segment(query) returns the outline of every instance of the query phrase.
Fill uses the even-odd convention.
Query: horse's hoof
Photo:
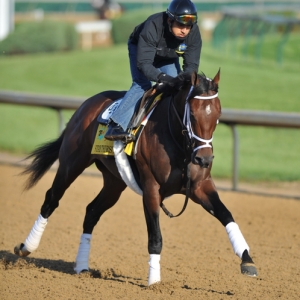
[[[17,255],[21,257],[25,257],[29,255],[31,252],[30,253],[27,249],[23,249],[25,245],[22,243],[19,244],[14,247],[14,253]]]
[[[77,266],[76,261],[74,264],[74,268],[73,268],[77,275],[78,273],[78,275],[84,273],[89,273],[89,271],[88,266]]]
[[[248,276],[253,277],[254,277],[258,276],[257,269],[256,270],[255,264],[251,263],[241,263],[241,273]]]

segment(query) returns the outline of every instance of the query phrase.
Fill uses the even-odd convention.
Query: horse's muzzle
[[[196,156],[196,154],[195,152],[192,156],[192,163],[196,165],[198,165],[202,168],[208,168],[212,162],[214,158],[214,156],[213,155],[209,156]]]

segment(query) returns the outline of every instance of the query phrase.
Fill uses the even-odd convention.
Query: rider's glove
[[[174,79],[173,77],[168,75],[164,73],[160,73],[157,78],[157,82],[160,83],[169,83]]]

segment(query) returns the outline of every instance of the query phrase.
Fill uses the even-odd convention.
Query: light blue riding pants
[[[129,60],[132,79],[132,83],[131,87],[124,96],[122,101],[120,105],[117,110],[115,110],[111,117],[111,120],[120,125],[124,129],[122,130],[126,130],[128,126],[134,112],[136,104],[141,97],[143,96],[144,92],[151,88],[151,81],[148,80],[143,73],[138,70],[137,65],[137,45],[132,44],[129,40],[128,44]],[[179,59],[171,62],[167,60],[163,62],[160,62],[158,66],[156,66],[160,71],[169,75],[175,78],[180,72]]]

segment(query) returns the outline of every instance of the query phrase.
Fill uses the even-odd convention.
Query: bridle
[[[170,113],[169,116],[169,130],[171,134],[172,138],[176,144],[185,154],[185,163],[184,170],[187,181],[186,186],[186,195],[184,205],[181,211],[175,216],[167,210],[162,201],[160,205],[163,211],[171,218],[180,216],[184,211],[187,205],[190,193],[190,163],[192,155],[198,150],[204,148],[212,148],[211,144],[213,137],[210,139],[204,139],[194,134],[191,124],[190,117],[190,106],[189,99],[192,92],[195,86],[191,86],[190,90],[186,98],[185,103],[185,108],[183,117],[182,121],[174,105],[173,96],[170,100],[170,105],[172,105],[174,112],[182,127],[182,133],[185,138],[185,148],[183,149],[176,140],[172,132],[172,128],[170,122]],[[193,99],[206,100],[210,100],[218,97],[218,91],[216,94],[209,96],[194,96]],[[205,144],[194,148],[194,140],[197,140]],[[169,109],[170,112],[170,106]]]
[[[185,104],[185,108],[183,116],[183,121],[177,111],[174,104],[174,97],[171,98],[169,104],[169,113],[172,106],[174,112],[182,128],[182,133],[185,137],[185,141],[186,145],[184,150],[179,144],[175,138],[173,133],[170,118],[170,113],[168,114],[169,118],[168,120],[169,130],[171,134],[173,140],[185,155],[188,160],[189,153],[193,153],[200,149],[210,147],[208,148],[213,148],[210,144],[214,138],[208,139],[204,139],[194,134],[191,124],[190,117],[190,106],[189,99],[192,92],[195,86],[191,86],[190,90],[186,98]],[[209,96],[194,96],[193,99],[206,100],[210,100],[218,97],[218,91],[216,94]],[[205,144],[201,145],[193,149],[194,140],[197,140]]]
[[[207,147],[211,148],[213,147],[209,144],[212,142],[213,138],[212,136],[211,139],[204,139],[194,134],[191,124],[190,117],[190,109],[189,98],[195,86],[191,86],[190,90],[187,96],[185,103],[185,108],[183,120],[183,124],[185,127],[187,131],[190,140],[196,139],[197,140],[205,144],[201,145],[193,149],[193,153],[202,148],[207,148]],[[216,94],[209,96],[194,96],[193,99],[208,100],[214,99],[214,98],[218,97],[218,91]]]

